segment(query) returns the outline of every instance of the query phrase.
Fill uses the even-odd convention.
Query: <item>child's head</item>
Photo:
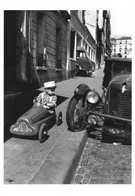
[[[51,87],[53,88],[45,88],[45,90],[49,95],[50,93],[50,95],[54,93],[56,87]]]
[[[44,83],[44,87],[45,91],[49,94],[53,94],[56,88],[56,85],[54,81],[52,81]]]
[[[47,92],[49,94],[53,94],[56,88],[56,85],[54,81],[52,81],[44,83],[44,86],[39,89],[39,90],[43,92]]]

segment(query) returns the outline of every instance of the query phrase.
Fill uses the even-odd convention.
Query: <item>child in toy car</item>
[[[15,124],[10,127],[10,132],[17,135],[27,135],[25,136],[36,135],[38,132],[38,138],[40,142],[44,142],[48,137],[48,132],[49,128],[56,124],[59,126],[62,122],[62,112],[58,112],[60,113],[56,116],[55,107],[56,107],[57,97],[55,94],[56,85],[54,81],[52,81],[44,83],[44,87],[40,88],[39,90],[43,92],[38,95],[38,96],[34,98],[33,103],[33,107],[31,108],[25,113],[20,117],[18,119]]]

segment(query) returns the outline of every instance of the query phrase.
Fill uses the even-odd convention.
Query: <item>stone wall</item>
[[[51,80],[60,81],[64,79],[66,79],[66,74],[67,54],[67,22],[61,15],[58,11],[32,11],[32,29],[31,27],[32,40],[31,45],[34,64],[35,67],[36,65],[38,75],[40,79],[40,85],[42,86],[44,82]],[[37,53],[39,53],[43,55],[45,54],[46,59],[45,63],[46,61],[45,67],[38,65],[38,68],[37,65]]]

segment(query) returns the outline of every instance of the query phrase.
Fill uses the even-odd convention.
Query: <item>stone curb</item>
[[[62,138],[61,139],[50,153],[41,167],[34,177],[29,183],[32,184],[69,184],[71,181],[73,176],[79,160],[85,144],[87,137],[87,132],[85,131],[77,132],[73,133],[73,132],[66,131]]]

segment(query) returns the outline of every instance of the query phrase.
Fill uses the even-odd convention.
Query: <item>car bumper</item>
[[[131,139],[131,130],[127,130],[116,128],[105,126],[103,126],[102,130],[103,134],[110,136],[108,137],[116,138],[127,139]]]

